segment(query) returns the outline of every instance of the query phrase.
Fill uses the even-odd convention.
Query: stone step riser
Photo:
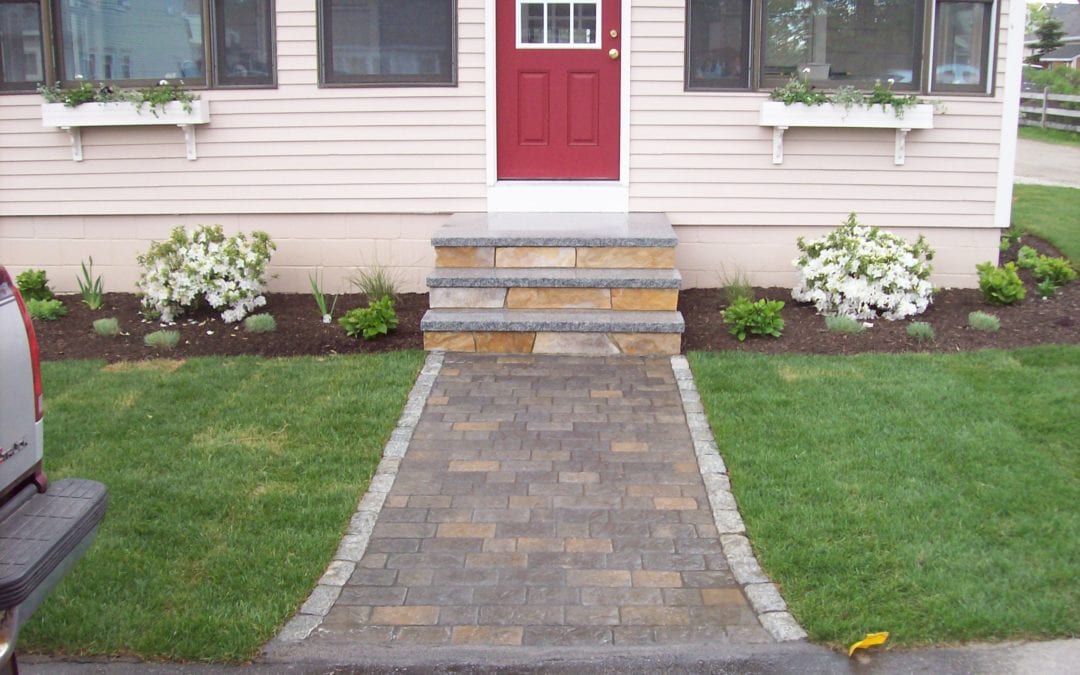
[[[585,247],[501,246],[436,246],[436,268],[571,268],[594,269],[673,269],[675,262],[675,247]]]
[[[547,288],[513,287],[509,288],[431,288],[429,292],[429,303],[431,308],[543,309],[583,309],[655,311],[674,311],[678,306],[678,289],[627,288]]]
[[[609,355],[673,355],[680,353],[681,333],[617,333],[529,331],[513,332],[491,331],[425,331],[424,336],[424,349],[429,350],[439,349],[456,352]]]

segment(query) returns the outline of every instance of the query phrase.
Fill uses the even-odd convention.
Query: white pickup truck
[[[89,547],[106,507],[106,488],[99,483],[81,479],[65,479],[49,484],[43,471],[43,401],[38,349],[31,319],[11,277],[4,267],[0,266],[0,672],[19,673],[14,653],[19,625],[28,619],[48,593]]]

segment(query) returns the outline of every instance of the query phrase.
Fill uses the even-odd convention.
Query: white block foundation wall
[[[173,227],[180,225],[221,224],[227,232],[267,230],[278,247],[271,261],[270,291],[307,293],[310,289],[307,275],[319,269],[327,293],[352,292],[347,278],[375,263],[393,270],[403,292],[426,292],[425,278],[434,266],[434,251],[429,238],[448,216],[444,214],[222,214],[180,216],[158,215],[124,216],[0,216],[0,262],[14,274],[31,267],[46,270],[55,291],[76,292],[80,263],[93,256],[95,274],[102,274],[107,292],[133,292],[139,272],[135,257],[147,250],[152,241],[166,238]],[[832,229],[827,227],[747,226],[674,226],[680,242],[676,250],[676,265],[683,276],[683,288],[718,287],[739,273],[756,285],[790,287],[796,282],[792,261],[797,255],[797,236],[817,237]],[[934,284],[948,289],[977,287],[975,265],[986,260],[997,261],[999,229],[917,228],[886,228],[910,240],[924,233],[936,252]]]

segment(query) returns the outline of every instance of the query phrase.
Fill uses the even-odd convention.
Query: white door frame
[[[534,212],[627,212],[629,207],[630,56],[631,50],[630,20],[631,0],[621,0],[620,117],[619,179],[610,181],[581,180],[571,181],[527,180],[499,181],[497,174],[496,30],[496,0],[485,0],[485,79],[487,208],[489,212],[521,211]]]

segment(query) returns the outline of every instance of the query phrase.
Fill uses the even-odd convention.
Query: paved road
[[[1016,182],[1066,186],[1080,188],[1080,147],[1062,145],[1024,139],[1018,139],[1016,166]]]

